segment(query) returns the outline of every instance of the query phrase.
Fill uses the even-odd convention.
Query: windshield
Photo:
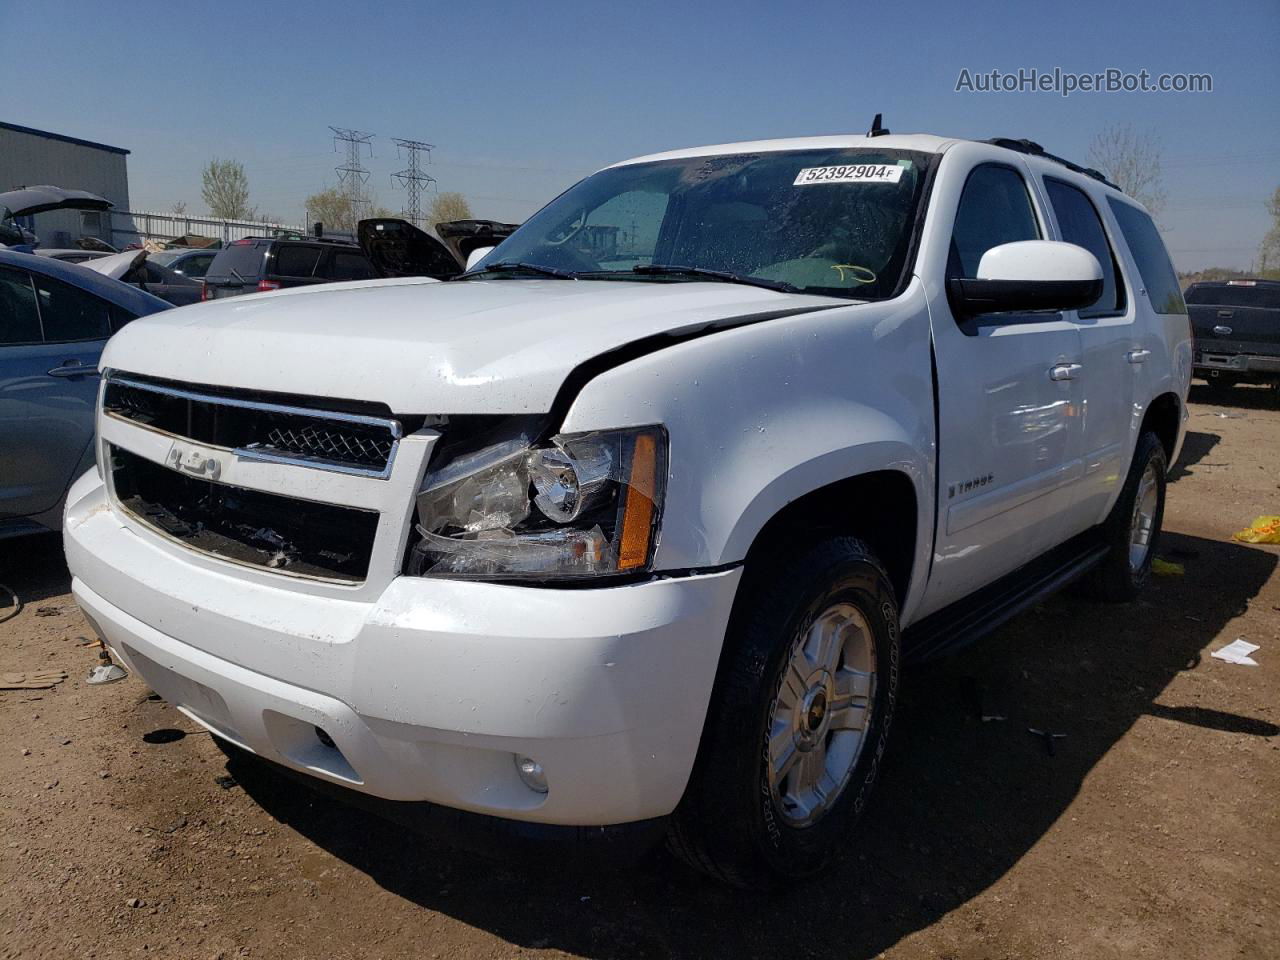
[[[709,271],[806,293],[875,300],[895,295],[905,272],[925,174],[933,156],[913,151],[846,148],[711,156],[627,165],[602,171],[577,184],[540,211],[478,264],[478,272],[502,264],[522,264],[570,274],[579,279],[622,279],[655,282],[706,280],[695,271]],[[661,266],[694,269],[686,274],[653,270]]]

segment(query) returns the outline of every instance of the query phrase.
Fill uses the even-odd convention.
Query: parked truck
[[[1194,332],[1194,373],[1216,388],[1228,388],[1240,383],[1264,383],[1280,389],[1280,281],[1260,279],[1232,279],[1234,280],[1194,283],[1186,289],[1185,296]]]
[[[726,144],[641,157],[599,171],[557,197],[458,279],[399,278],[305,287],[211,302],[132,322],[106,348],[96,465],[70,492],[64,531],[75,596],[113,656],[224,744],[398,819],[432,822],[454,841],[514,848],[545,841],[622,851],[666,840],[688,862],[734,884],[763,885],[812,876],[842,850],[879,774],[907,661],[952,651],[1075,579],[1104,601],[1131,599],[1148,579],[1162,524],[1166,473],[1182,442],[1193,353],[1186,311],[1169,258],[1149,214],[1103,178],[1025,141],[871,134]]]

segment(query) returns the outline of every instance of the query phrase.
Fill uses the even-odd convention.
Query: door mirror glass
[[[1028,240],[1002,244],[988,249],[982,256],[974,278],[952,278],[948,283],[948,298],[955,314],[967,317],[992,313],[1054,312],[1083,309],[1095,303],[1102,294],[1104,284],[1102,268],[1094,255],[1080,246],[1058,241]]]

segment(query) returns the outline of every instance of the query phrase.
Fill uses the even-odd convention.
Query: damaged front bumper
[[[286,577],[276,584],[137,528],[112,507],[97,472],[89,472],[70,491],[64,533],[76,599],[115,655],[181,711],[225,740],[300,773],[377,798],[430,803],[518,821],[579,826],[629,823],[669,815],[681,798],[696,752],[740,570],[595,589],[569,590],[396,576],[373,592],[369,583],[345,596]],[[516,767],[519,757],[533,758],[546,773],[546,793],[528,787]]]

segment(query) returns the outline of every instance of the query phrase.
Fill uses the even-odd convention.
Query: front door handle
[[[1152,351],[1145,349],[1135,349],[1126,353],[1126,358],[1129,363],[1134,364],[1139,364],[1144,362],[1150,355]]]
[[[99,376],[96,367],[84,364],[77,360],[73,360],[48,370],[46,375],[62,378],[84,376]]]
[[[1230,336],[1233,332],[1233,328],[1226,325],[1215,325],[1213,328],[1213,334],[1220,336]]]
[[[1055,365],[1049,369],[1049,378],[1054,381],[1063,381],[1075,379],[1079,372],[1083,369],[1083,365],[1078,363],[1065,363]]]

